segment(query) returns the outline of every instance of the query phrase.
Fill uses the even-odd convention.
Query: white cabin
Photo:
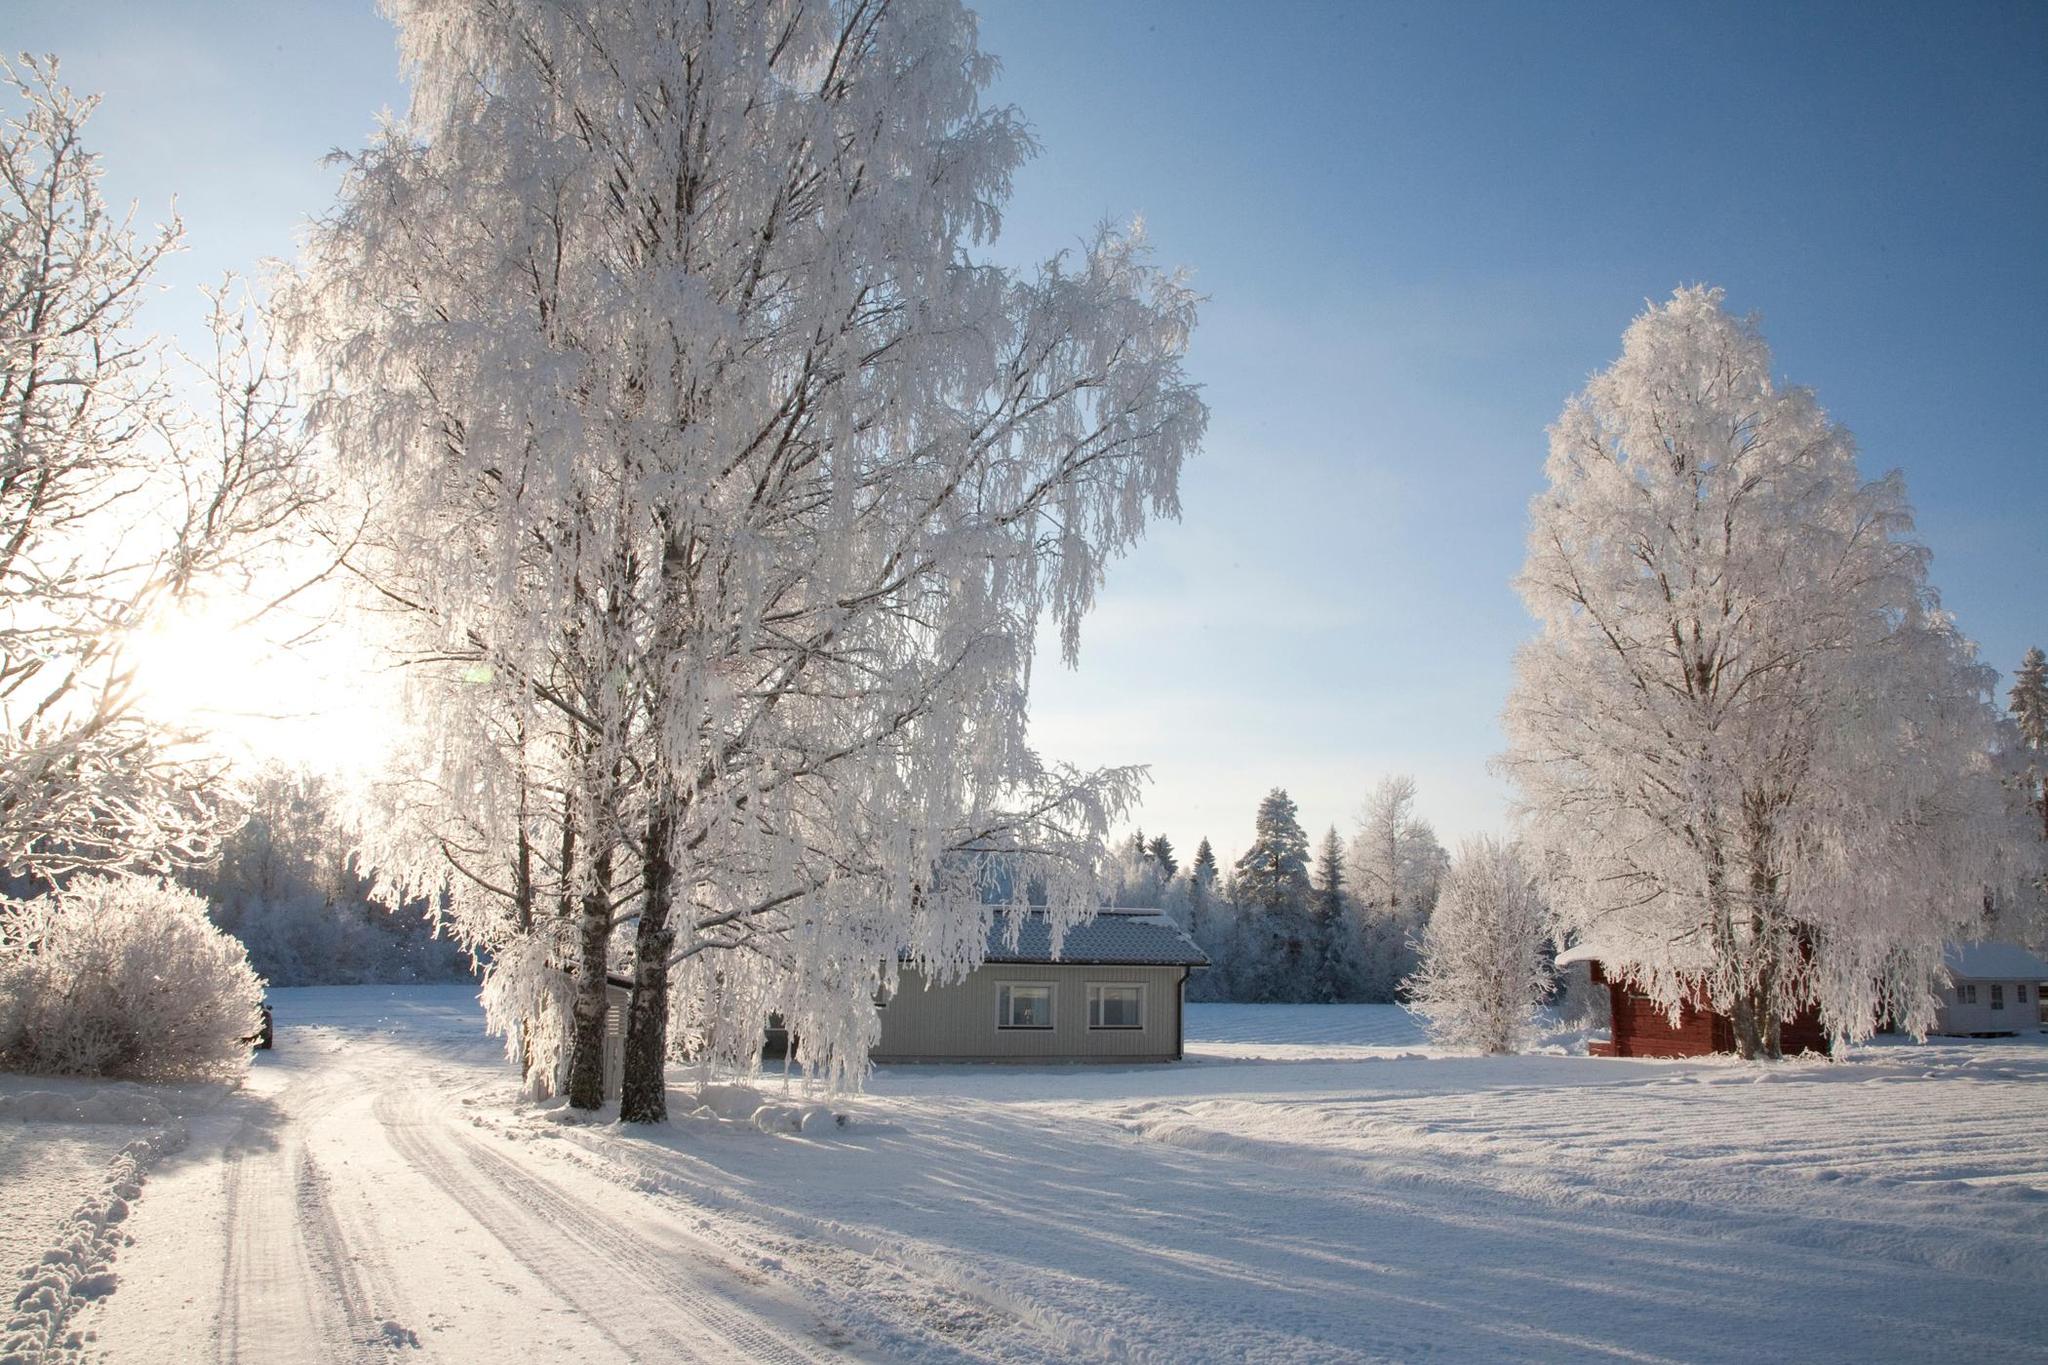
[[[2041,991],[2048,982],[2048,963],[2029,951],[2009,943],[1991,942],[1951,946],[1944,955],[1950,985],[1941,991],[1934,1033],[1951,1036],[2009,1034],[2040,1029],[2043,1021]]]

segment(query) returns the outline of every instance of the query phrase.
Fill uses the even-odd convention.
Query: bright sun
[[[360,664],[360,652],[335,628],[281,643],[280,632],[302,633],[303,623],[275,620],[250,625],[233,604],[211,604],[176,612],[130,640],[140,711],[151,719],[204,733],[221,754],[239,762],[277,761],[339,775],[364,771],[382,756],[390,729],[388,704]]]

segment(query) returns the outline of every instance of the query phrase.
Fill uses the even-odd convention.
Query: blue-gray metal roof
[[[1950,944],[1944,953],[1945,963],[1952,977],[1959,980],[2003,979],[2030,982],[2048,980],[2048,962],[2016,944],[2000,942],[1983,942],[1971,944]]]
[[[1067,929],[1057,958],[1053,955],[1049,922],[1043,913],[1024,913],[1016,947],[1008,943],[1012,912],[997,912],[990,930],[986,961],[998,963],[1060,963],[1118,965],[1180,965],[1198,967],[1210,965],[1207,956],[1168,916],[1156,911],[1132,912],[1111,910]]]

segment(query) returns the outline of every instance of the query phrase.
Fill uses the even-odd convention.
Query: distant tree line
[[[2015,940],[2037,950],[2048,950],[2048,657],[2039,646],[2027,649],[2008,693],[2008,728],[2001,746],[2006,773],[2028,813],[2027,824],[2039,847],[2030,863],[2032,873],[2017,890],[1993,897],[1988,906],[1988,930],[1991,936]]]
[[[394,910],[373,896],[373,876],[352,857],[353,837],[345,825],[333,784],[315,773],[269,764],[241,787],[237,798],[247,820],[223,839],[218,860],[180,873],[177,879],[206,899],[212,922],[242,942],[255,972],[274,986],[408,982],[465,979],[473,973],[473,960],[451,938],[438,934],[432,904],[419,900]]]
[[[1137,832],[1124,846],[1110,880],[1115,905],[1163,909],[1185,928],[1212,961],[1189,982],[1189,999],[1253,1002],[1389,1002],[1401,997],[1401,985],[1419,966],[1418,946],[1449,859],[1428,822],[1416,813],[1414,779],[1396,775],[1380,782],[1363,803],[1348,844],[1332,825],[1312,848],[1292,797],[1277,787],[1258,804],[1253,843],[1227,870],[1205,836],[1184,867],[1168,837]]]

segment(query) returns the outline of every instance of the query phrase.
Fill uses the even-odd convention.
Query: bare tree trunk
[[[1770,916],[1759,912],[1756,918],[1756,934],[1766,953],[1758,972],[1758,1025],[1760,1056],[1765,1059],[1776,1060],[1782,1058],[1780,986],[1775,956],[1774,934]]]
[[[1708,895],[1716,941],[1716,952],[1722,962],[1734,965],[1734,981],[1730,1000],[1729,1017],[1737,1054],[1748,1061],[1758,1058],[1764,1047],[1758,986],[1735,933],[1733,898],[1729,889],[1726,861],[1719,838],[1710,833],[1705,837],[1703,851],[1705,857]],[[1700,1003],[1711,1006],[1710,998]]]
[[[675,879],[671,847],[675,821],[667,810],[660,810],[649,822],[645,842],[642,903],[636,936],[633,987],[627,1022],[620,1118],[627,1122],[657,1123],[666,1121],[665,1069],[667,1049],[669,959],[675,937],[672,918]]]
[[[1778,898],[1779,879],[1772,867],[1770,802],[1753,802],[1746,816],[1748,845],[1751,949],[1755,966],[1759,1057],[1776,1061],[1782,1057],[1781,1022],[1785,990],[1780,974],[1780,939],[1784,925]]]
[[[579,950],[572,1015],[573,1031],[569,1077],[569,1102],[574,1108],[597,1109],[603,1106],[603,1048],[606,1010],[607,958],[611,926],[611,851],[606,847],[592,860],[590,882],[583,894],[578,927]]]
[[[1742,989],[1733,1000],[1730,1017],[1738,1056],[1746,1060],[1755,1060],[1763,1055],[1765,1047],[1757,995],[1753,989]]]

